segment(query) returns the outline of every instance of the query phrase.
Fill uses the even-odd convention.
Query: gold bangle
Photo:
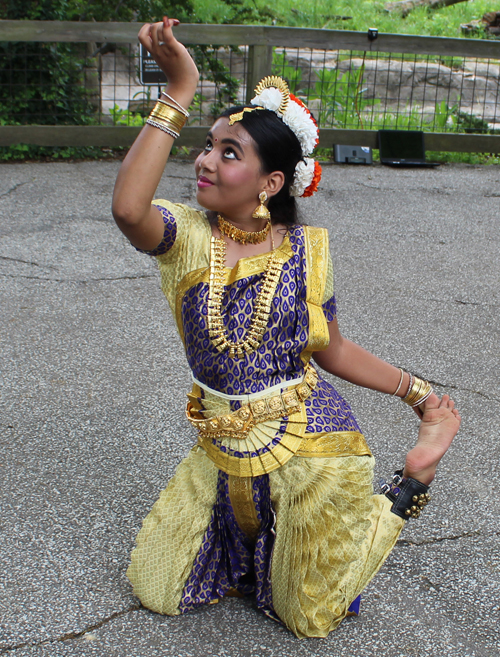
[[[157,102],[155,106],[150,115],[151,116],[157,119],[162,119],[171,123],[175,126],[179,128],[179,131],[183,127],[186,121],[186,117],[178,110],[174,108],[169,105],[168,106],[161,102]]]
[[[150,118],[173,126],[176,130],[180,132],[184,125],[184,121],[180,120],[177,115],[169,115],[164,112],[158,112],[154,110],[150,113]]]
[[[412,387],[403,400],[406,403],[411,406],[417,399],[421,397],[421,391],[423,386],[425,382],[421,379],[417,377],[414,377],[414,381]]]
[[[181,126],[172,122],[168,121],[166,121],[160,117],[157,116],[153,114],[151,114],[148,120],[152,120],[158,123],[168,127],[175,131],[175,132],[180,133],[181,129]]]
[[[406,395],[402,400],[410,406],[414,407],[423,403],[433,392],[432,386],[428,382],[417,377],[413,377],[413,381],[411,386]]]

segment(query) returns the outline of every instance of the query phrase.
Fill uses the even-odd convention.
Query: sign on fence
[[[140,43],[140,82],[144,85],[160,85],[168,82],[165,75],[149,52]]]

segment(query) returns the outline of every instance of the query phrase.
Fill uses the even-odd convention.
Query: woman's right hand
[[[162,22],[144,25],[139,32],[138,37],[140,42],[151,54],[168,79],[167,91],[173,98],[187,109],[191,103],[196,90],[199,78],[199,72],[192,58],[186,48],[174,37],[172,28],[179,24],[178,20],[165,16]]]

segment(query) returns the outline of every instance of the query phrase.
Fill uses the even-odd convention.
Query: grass
[[[285,26],[352,30],[364,31],[371,27],[379,28],[379,32],[454,37],[462,36],[460,24],[469,22],[474,19],[480,19],[484,13],[495,8],[490,0],[472,0],[436,10],[428,10],[424,8],[415,9],[405,19],[394,13],[390,14],[384,10],[384,3],[372,0],[304,0],[300,3],[292,3],[288,0],[274,0],[270,8],[269,3],[263,0],[194,0],[197,20],[210,23],[245,22],[260,24],[273,24]]]

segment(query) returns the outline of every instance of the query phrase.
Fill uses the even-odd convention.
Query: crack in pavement
[[[70,279],[52,278],[22,275],[17,275],[0,273],[0,276],[15,278],[22,278],[34,280],[54,282],[64,282],[85,283],[109,281],[132,280],[136,280],[150,278],[155,278],[157,274],[147,274],[141,275],[103,278],[87,279]]]
[[[416,541],[408,539],[398,539],[395,545],[421,546],[424,545],[429,545],[442,542],[449,541],[454,541],[459,540],[465,538],[477,536],[481,536],[481,530],[474,530],[476,531],[467,532],[454,536],[447,536],[436,538],[425,539],[421,541]],[[500,536],[500,532],[494,532],[490,534],[482,535],[486,538]]]
[[[167,175],[166,178],[169,179],[169,178],[176,179],[184,180],[190,182],[194,184],[196,182],[196,178],[194,177],[189,176],[171,175]]]
[[[0,646],[0,654],[5,654],[12,651],[27,647],[40,647],[51,643],[69,641],[67,640],[77,639],[89,632],[100,628],[115,619],[141,609],[141,605],[135,605],[127,609],[114,613],[98,622],[78,632],[72,632],[66,633],[56,638],[48,639],[38,642],[25,642],[20,644],[8,646]]]
[[[497,308],[498,304],[485,303],[481,302],[473,302],[465,301],[458,299],[445,299],[420,297],[416,297],[416,300],[426,302],[433,302],[442,304],[451,303],[456,303],[462,305],[469,306],[467,305],[475,306],[479,306],[487,308]],[[398,294],[391,294],[394,299]]]
[[[25,184],[27,184],[28,180],[24,182],[18,183],[16,184],[11,188],[5,192],[1,194],[0,193],[0,198],[4,197],[15,191],[16,189]]]
[[[490,401],[499,401],[500,403],[500,398],[495,397],[493,396],[489,396],[481,391],[460,387],[456,385],[452,384],[445,384],[429,379],[429,383],[432,385],[443,388],[447,388],[476,394]],[[424,377],[418,377],[421,378],[426,378]]]
[[[51,265],[42,265],[38,263],[31,261],[27,261],[22,259],[5,256],[0,255],[0,260],[5,260],[27,264],[35,266],[42,268],[48,268],[56,270],[59,269],[55,266]]]
[[[468,305],[479,306],[484,305],[478,302],[473,302],[465,301],[458,299],[454,299],[453,301],[461,305]],[[494,304],[483,304],[486,305],[491,305],[495,308]]]

